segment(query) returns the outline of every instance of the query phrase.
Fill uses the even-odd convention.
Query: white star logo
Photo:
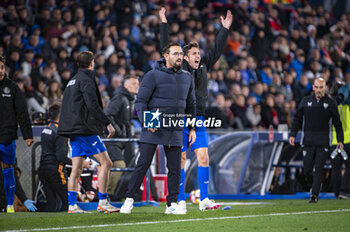
[[[156,112],[150,114],[154,115],[153,116],[151,120],[152,121],[155,119],[159,120],[159,116],[162,114],[159,112],[159,109],[157,109]]]

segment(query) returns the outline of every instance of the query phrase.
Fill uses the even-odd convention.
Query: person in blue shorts
[[[15,185],[14,166],[16,162],[16,144],[18,125],[19,124],[26,144],[29,148],[32,145],[33,141],[32,129],[25,98],[22,92],[14,81],[7,78],[5,71],[5,58],[0,55],[0,103],[1,107],[0,114],[0,160],[2,167],[2,171],[4,178],[4,186],[7,203],[7,213],[13,213],[14,211],[13,205],[15,192]]]
[[[68,183],[68,213],[84,213],[77,204],[78,182],[83,169],[84,163],[86,157],[94,156],[101,165],[98,175],[98,191],[99,203],[96,211],[109,213],[112,212],[119,212],[119,209],[111,205],[107,199],[107,188],[108,178],[112,164],[105,147],[103,143],[98,135],[102,135],[106,126],[109,133],[108,138],[112,137],[115,133],[116,128],[120,134],[120,130],[112,118],[110,119],[105,115],[102,109],[102,103],[100,93],[96,82],[94,70],[94,57],[92,52],[88,51],[82,51],[77,58],[77,63],[79,68],[77,73],[68,83],[65,89],[63,96],[59,127],[58,128],[58,134],[70,138],[70,144],[72,151],[72,169]]]
[[[225,18],[221,17],[222,28],[219,31],[216,37],[214,46],[208,53],[201,57],[198,43],[194,41],[189,43],[183,48],[184,57],[182,68],[192,74],[195,83],[196,105],[197,120],[204,120],[205,106],[208,92],[207,87],[208,80],[207,73],[219,59],[225,47],[232,21],[232,14],[228,10]],[[200,190],[200,198],[199,209],[202,210],[215,209],[221,206],[208,198],[209,168],[208,143],[208,139],[205,127],[198,127],[196,130],[196,141],[191,145],[191,149],[195,152],[198,162],[198,168],[197,173]],[[185,174],[184,168],[186,159],[186,153],[188,146],[188,134],[189,128],[184,128],[183,142],[181,164],[181,177],[178,196],[179,206],[186,210],[186,206],[184,190]],[[165,8],[160,8],[159,15],[162,23],[160,27],[160,45],[162,49],[169,42],[169,27],[167,23],[166,12]]]

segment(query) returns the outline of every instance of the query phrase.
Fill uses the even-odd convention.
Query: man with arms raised
[[[227,11],[226,18],[221,17],[221,22],[223,26],[220,30],[216,38],[214,47],[206,54],[201,59],[198,42],[191,42],[184,47],[184,60],[182,68],[192,74],[195,84],[196,105],[197,120],[204,120],[205,107],[207,98],[207,73],[218,60],[220,57],[226,45],[230,27],[232,23],[232,15],[230,11]],[[220,206],[208,198],[209,169],[208,138],[206,130],[204,126],[195,128],[197,139],[191,146],[191,150],[195,152],[198,162],[198,167],[197,174],[200,190],[200,199],[199,210],[215,209]],[[186,211],[186,205],[184,191],[185,173],[184,169],[186,158],[186,152],[189,145],[188,138],[189,132],[189,128],[184,128],[183,135],[183,141],[181,163],[181,177],[179,195],[178,201],[180,206]],[[169,32],[167,21],[165,14],[165,8],[161,8],[159,14],[162,22],[160,30],[160,39],[161,47],[162,49],[169,39],[168,30]]]

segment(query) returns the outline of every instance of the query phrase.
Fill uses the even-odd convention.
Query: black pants
[[[312,193],[313,194],[318,196],[318,195],[320,191],[322,180],[323,180],[324,168],[325,163],[330,153],[330,148],[327,146],[307,146],[303,147],[303,153],[304,173],[307,175],[313,174]],[[313,168],[315,169],[313,173],[313,171]]]
[[[345,162],[340,154],[338,154],[332,161],[331,159],[332,165],[332,173],[331,177],[332,183],[332,190],[335,194],[335,196],[338,196],[340,192],[350,193],[350,161],[348,158]],[[341,174],[342,169],[342,165],[343,161],[345,165],[345,172],[343,178]],[[350,150],[347,150],[347,153],[350,158]]]
[[[169,207],[172,202],[177,202],[178,195],[179,191],[180,178],[181,160],[181,147],[172,147],[164,146],[165,153],[167,158],[168,178],[168,189],[167,204]],[[128,190],[125,197],[134,198],[137,190],[141,185],[143,181],[145,175],[147,171],[151,164],[154,154],[156,150],[157,146],[156,144],[142,143],[140,145],[140,156],[137,162],[137,164],[131,178],[128,186]]]
[[[41,211],[48,212],[53,212],[58,211],[57,207],[58,197],[62,203],[62,207],[58,210],[62,211],[68,211],[68,201],[67,178],[67,174],[63,169],[63,165],[58,166],[48,166],[39,168],[39,178],[43,186],[44,191],[46,196],[46,200],[47,202]]]

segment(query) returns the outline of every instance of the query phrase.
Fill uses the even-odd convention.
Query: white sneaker
[[[111,213],[119,212],[121,210],[118,208],[113,206],[106,200],[100,200],[98,205],[97,210],[98,212]]]
[[[133,207],[134,199],[132,198],[126,198],[126,199],[120,210],[120,213],[125,214],[130,214],[132,209],[133,209]]]
[[[210,198],[205,198],[205,199],[199,202],[199,209],[202,211],[207,210],[216,209],[220,207],[220,204],[215,203],[214,201],[209,199]]]
[[[185,211],[175,203],[173,202],[170,207],[166,206],[166,209],[165,214],[177,214],[182,215],[186,214],[186,211]]]
[[[68,212],[69,213],[89,213],[83,210],[76,204],[72,205],[69,205]]]
[[[186,213],[187,213],[186,202],[185,200],[181,200],[180,202],[179,200],[178,207]]]

